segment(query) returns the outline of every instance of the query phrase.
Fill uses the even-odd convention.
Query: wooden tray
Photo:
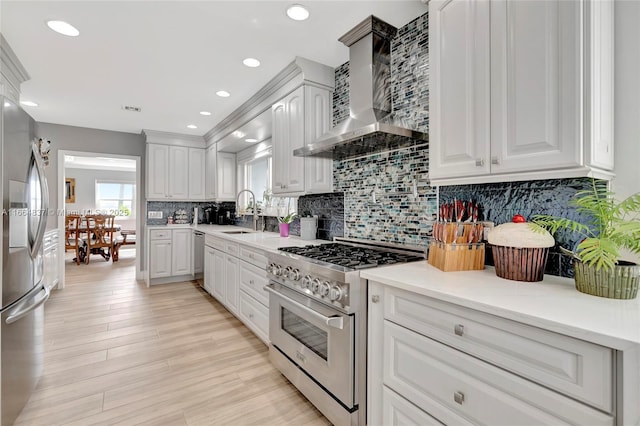
[[[484,243],[445,243],[437,241],[432,241],[429,246],[428,263],[445,272],[453,271],[480,270],[484,269],[485,255],[485,247]]]

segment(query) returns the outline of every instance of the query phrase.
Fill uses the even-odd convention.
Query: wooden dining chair
[[[113,241],[114,223],[115,215],[85,215],[86,226],[88,230],[87,247],[87,254],[84,262],[88,265],[91,254],[100,254],[108,262],[110,258],[113,250]]]
[[[65,215],[65,251],[69,249],[74,250],[75,254],[74,260],[79,266],[81,259],[79,252],[79,245],[82,244],[80,233],[81,220],[81,216],[77,215]]]

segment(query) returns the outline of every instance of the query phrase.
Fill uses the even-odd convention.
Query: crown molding
[[[2,94],[7,95],[18,103],[21,90],[20,89],[20,85],[31,78],[4,36],[0,32],[0,72],[1,76],[0,81],[1,82],[0,86],[8,85],[2,89]]]
[[[205,139],[201,136],[190,135],[168,132],[157,131],[148,129],[143,129],[141,133],[145,138],[146,143],[151,143],[168,145],[201,148],[205,148]]]

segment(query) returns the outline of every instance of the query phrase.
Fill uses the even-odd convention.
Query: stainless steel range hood
[[[349,86],[350,116],[316,141],[294,151],[294,156],[319,156],[340,159],[396,148],[414,145],[428,140],[428,135],[414,129],[413,125],[391,113],[390,61],[391,39],[397,31],[395,27],[371,15],[338,40],[349,47],[350,54],[349,71]]]

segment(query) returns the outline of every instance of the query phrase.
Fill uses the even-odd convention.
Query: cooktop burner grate
[[[279,250],[289,253],[333,264],[356,269],[361,269],[385,265],[423,260],[423,257],[408,254],[389,251],[382,249],[362,247],[336,243],[327,243],[329,244],[311,245],[300,247],[287,247],[279,248]]]

